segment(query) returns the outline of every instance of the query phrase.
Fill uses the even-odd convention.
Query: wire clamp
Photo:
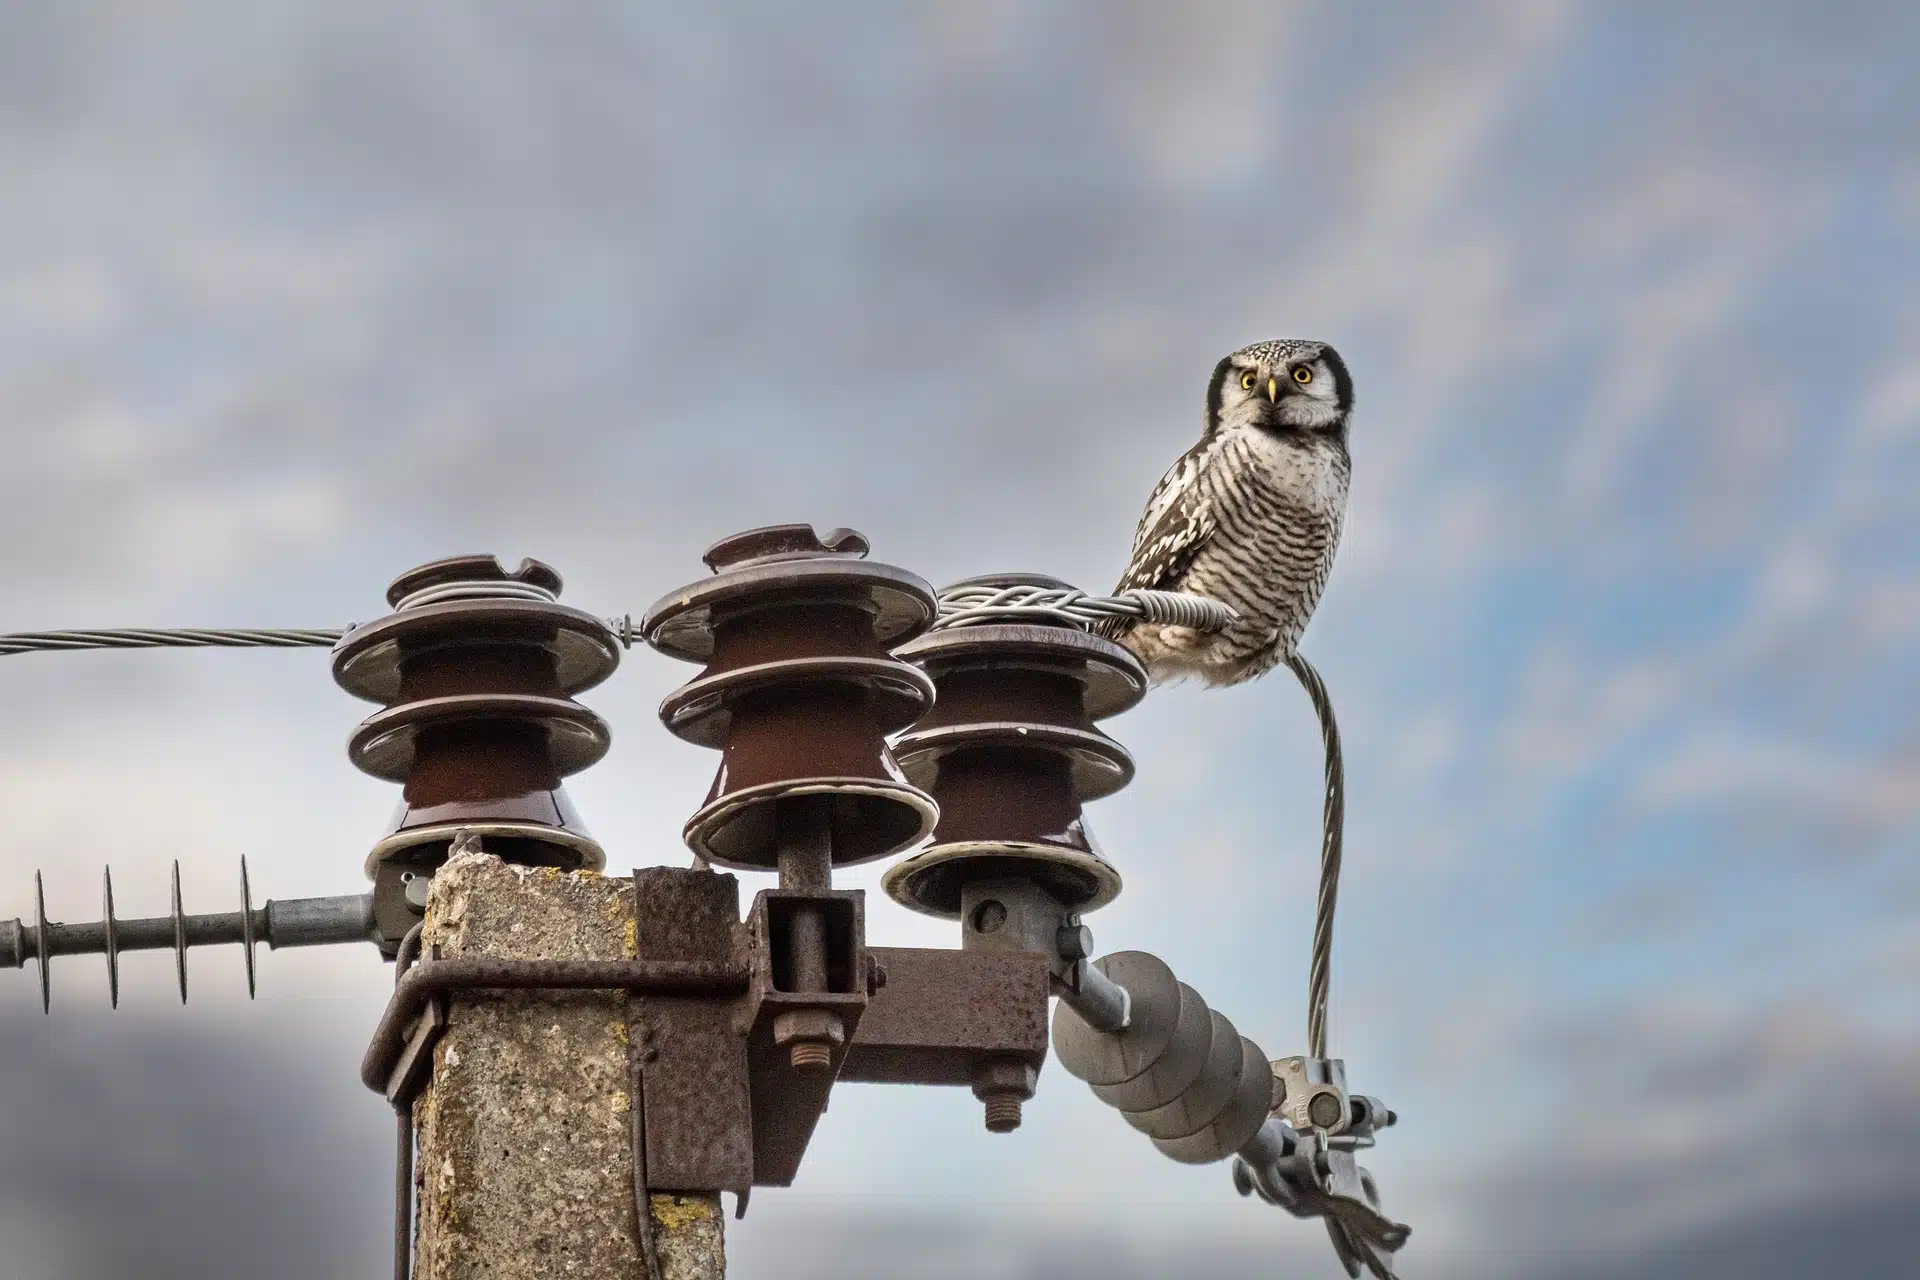
[[[1384,1215],[1374,1175],[1357,1163],[1356,1152],[1372,1147],[1378,1131],[1392,1125],[1398,1117],[1375,1098],[1347,1094],[1343,1060],[1297,1057],[1274,1062],[1274,1109],[1258,1136],[1241,1149],[1233,1164],[1233,1181],[1241,1196],[1256,1196],[1296,1217],[1322,1219],[1347,1276],[1357,1278],[1365,1271],[1380,1280],[1394,1280],[1392,1257],[1408,1240],[1411,1228]]]

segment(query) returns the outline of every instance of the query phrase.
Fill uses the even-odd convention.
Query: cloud
[[[1676,1000],[1565,1028],[1548,1050],[1567,1071],[1565,1103],[1557,1118],[1468,1195],[1477,1211],[1515,1254],[1561,1254],[1568,1274],[1669,1275],[1679,1256],[1694,1254],[1698,1275],[1742,1275],[1740,1258],[1756,1256],[1743,1237],[1791,1238],[1786,1228],[1867,1218],[1880,1228],[1845,1247],[1850,1267],[1890,1266],[1914,1238],[1894,1215],[1920,1201],[1920,1166],[1911,1151],[1920,1121],[1920,1098],[1902,1065],[1912,1053],[1911,1034],[1883,1035],[1814,1005],[1784,1000],[1757,1016]],[[1588,1251],[1612,1256],[1610,1271],[1578,1261]],[[1831,1229],[1814,1233],[1832,1249],[1836,1243]],[[1805,1140],[1809,1127],[1827,1135],[1820,1143]]]
[[[0,1182],[10,1272],[18,1276],[105,1277],[133,1272],[161,1278],[244,1274],[269,1260],[274,1273],[294,1280],[376,1272],[386,1244],[375,1230],[391,1180],[383,1172],[391,1148],[389,1111],[369,1093],[358,1107],[340,1107],[340,1080],[351,1079],[351,1041],[316,1034],[307,1011],[256,1009],[245,1030],[202,1018],[64,1015],[53,1021],[8,999],[6,1057],[0,1080],[8,1101],[0,1129],[11,1156]]]
[[[1920,820],[1920,759],[1840,759],[1798,743],[1773,741],[1724,727],[1705,728],[1652,768],[1641,782],[1641,797],[1646,803],[1663,806],[1711,806],[1746,810],[1757,824],[1789,814],[1860,828],[1865,834],[1904,831]]]
[[[1781,1042],[1826,1036],[1844,1092],[1903,1136],[1912,1107],[1886,1065],[1912,1046],[1789,1010],[1754,984],[1789,938],[1808,972],[1849,972],[1871,950],[1882,1002],[1911,942],[1883,919],[1898,870],[1871,856],[1814,881],[1804,859],[1746,860],[1736,910],[1724,891],[1732,849],[1897,849],[1910,839],[1916,591],[1913,174],[1896,122],[1914,116],[1908,6],[1854,5],[1811,40],[1795,5],[1657,11],[1596,5],[1332,6],[929,5],[830,17],[756,4],[719,12],[247,4],[193,18],[140,6],[11,5],[0,18],[0,556],[7,626],[208,622],[335,626],[378,610],[383,581],[411,563],[471,548],[552,559],[583,606],[633,612],[690,575],[712,537],[773,519],[862,525],[883,557],[939,580],[1006,566],[1110,582],[1147,487],[1197,430],[1202,380],[1219,351],[1283,330],[1336,340],[1360,376],[1354,520],[1308,648],[1333,682],[1347,733],[1351,815],[1334,1022],[1356,1074],[1408,1115],[1375,1164],[1416,1225],[1416,1274],[1661,1274],[1689,1250],[1796,1257],[1781,1225],[1874,1224],[1907,1203],[1908,1168],[1849,1110],[1840,1132],[1886,1174],[1884,1193],[1808,1176],[1770,1144],[1821,1073]],[[164,902],[166,863],[182,857],[190,901],[230,906],[232,860],[246,851],[262,894],[345,893],[394,796],[341,758],[355,706],[312,653],[7,659],[0,663],[11,914],[41,865],[55,913],[84,919],[108,860],[133,911]],[[238,997],[237,965],[195,965],[195,1022],[75,1023],[80,1068],[22,1051],[17,1078],[36,1159],[73,1134],[58,1213],[24,1180],[0,1188],[0,1227],[39,1274],[104,1273],[151,1236],[157,1274],[229,1259],[208,1215],[153,1179],[206,1177],[323,1275],[365,1272],[384,1232],[384,1119],[342,1066],[304,1077],[315,1133],[261,1096],[229,1109],[232,1153],[179,1136],[282,1063],[244,1046],[309,1043]],[[1066,1080],[1050,1075],[1016,1151],[989,1144],[965,1095],[848,1099],[807,1170],[838,1206],[875,1198],[860,1254],[805,1254],[813,1202],[767,1194],[735,1237],[742,1262],[937,1275],[960,1255],[1007,1274],[1332,1271],[1315,1230],[1231,1200],[1217,1173],[1169,1166]],[[1093,923],[1105,946],[1151,946],[1277,1053],[1299,1030],[1318,829],[1317,737],[1299,693],[1281,680],[1226,694],[1168,690],[1113,728],[1140,759],[1140,781],[1092,815],[1130,891]],[[654,705],[691,670],[642,651],[589,700],[616,723],[616,752],[571,789],[618,864],[667,860],[715,761],[654,728]],[[348,1051],[381,994],[370,955],[262,957],[270,990],[358,1009],[317,1052]],[[1642,1149],[1606,1127],[1668,1073],[1719,1080],[1749,1114],[1686,1091]],[[183,1122],[127,1180],[82,1176],[120,1127],[172,1101]],[[352,1148],[298,1172],[249,1164],[278,1124],[296,1149]],[[102,993],[99,970],[56,964],[56,1023]],[[91,1063],[137,1060],[142,1036],[164,1060],[136,1098]],[[163,963],[129,965],[131,1008],[168,1000]],[[1721,992],[1707,1014],[1654,1013],[1673,986]],[[1529,1124],[1485,1123],[1460,1099],[1492,1089]],[[945,931],[876,909],[875,930],[928,945]],[[1869,1271],[1886,1236],[1825,1238]]]

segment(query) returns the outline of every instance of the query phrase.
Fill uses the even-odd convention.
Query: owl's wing
[[[1216,522],[1200,480],[1220,441],[1216,435],[1201,440],[1170,467],[1155,487],[1138,526],[1129,563],[1114,591],[1118,593],[1133,589],[1166,588],[1183,574],[1208,538],[1215,532]]]

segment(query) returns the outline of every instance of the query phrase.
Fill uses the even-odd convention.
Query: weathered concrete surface
[[[621,993],[476,993],[454,1001],[447,1030],[436,1049],[433,1082],[416,1103],[418,1228],[415,1273],[420,1280],[633,1279],[643,1276],[635,1230],[625,999]],[[434,877],[422,950],[513,957],[621,958],[634,955],[632,882],[599,875],[507,866],[489,855],[461,854]],[[652,1196],[657,1244],[666,1280],[716,1280],[724,1274],[722,1221],[717,1196]]]
[[[656,1227],[656,1241],[664,1280],[704,1280],[725,1277],[724,1224],[718,1194],[652,1195],[651,1213]]]

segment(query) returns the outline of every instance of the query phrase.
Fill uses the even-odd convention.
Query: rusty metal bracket
[[[872,953],[885,981],[874,991],[837,1077],[848,1082],[963,1086],[972,1084],[977,1071],[990,1061],[1007,1058],[1039,1070],[1048,1051],[1048,957],[1038,952],[992,952],[913,948],[875,948]]]
[[[629,1042],[634,1078],[633,1106],[645,1133],[637,1152],[638,1170],[651,1188],[672,1191],[732,1191],[744,1199],[754,1182],[751,1091],[746,1037],[738,1027],[739,1002],[705,996],[636,992],[629,992]],[[745,950],[746,934],[740,919],[737,878],[702,870],[655,868],[634,871],[636,950],[640,959],[656,962],[721,962]]]
[[[754,1182],[759,1185],[790,1186],[867,1005],[871,966],[864,942],[864,893],[858,890],[801,892],[772,889],[756,895],[747,928],[755,950],[754,988],[742,1011],[751,1080]],[[820,961],[814,974],[797,973],[791,961],[795,927],[816,928]]]
[[[367,1088],[385,1095],[393,1070],[406,1052],[409,1026],[434,994],[482,990],[624,990],[646,994],[729,996],[746,991],[751,977],[743,966],[731,962],[555,959],[507,959],[487,957],[457,957],[418,964],[399,981],[363,1059],[361,1077]]]

